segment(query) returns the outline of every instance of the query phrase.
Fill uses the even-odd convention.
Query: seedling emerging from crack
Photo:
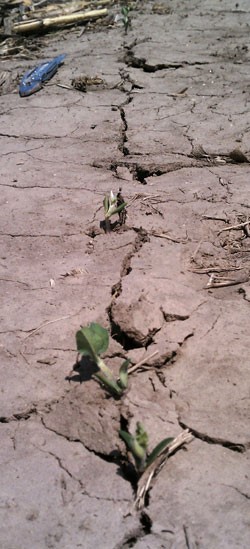
[[[142,424],[138,421],[137,423],[135,435],[131,435],[131,434],[125,431],[121,430],[119,432],[120,437],[124,440],[128,449],[132,452],[135,462],[136,469],[139,474],[143,473],[156,459],[171,443],[174,439],[171,437],[162,440],[153,450],[149,455],[148,452],[148,435]]]
[[[111,190],[110,193],[105,195],[103,202],[105,218],[105,228],[106,232],[111,232],[110,217],[116,214],[119,214],[119,218],[121,219],[120,216],[121,212],[125,210],[127,204],[126,203],[122,198],[122,202],[121,200],[121,190],[120,188],[118,195],[115,195]]]
[[[123,6],[121,10],[121,18],[124,28],[125,33],[126,35],[130,26],[131,28],[131,18],[129,14],[131,8]]]
[[[139,421],[138,421],[134,437],[125,431],[119,431],[120,436],[125,442],[128,448],[132,453],[135,460],[136,469],[138,474],[135,504],[135,508],[140,509],[145,505],[145,498],[150,488],[152,479],[156,476],[169,456],[176,452],[180,448],[194,439],[188,429],[184,430],[175,438],[170,437],[163,440],[159,443],[149,455],[147,451],[148,443],[148,435],[143,426]]]
[[[93,374],[106,388],[111,394],[120,397],[127,387],[128,383],[128,366],[130,362],[129,360],[124,361],[120,367],[118,380],[116,380],[111,370],[106,365],[102,358],[99,355],[107,351],[109,340],[109,336],[107,330],[97,323],[92,323],[89,325],[81,328],[76,334],[76,338],[77,350],[80,355],[89,357],[95,363],[99,370]]]

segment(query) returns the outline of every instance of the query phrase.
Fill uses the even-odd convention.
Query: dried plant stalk
[[[244,276],[243,276],[238,279],[231,279],[226,277],[218,276],[216,276],[213,272],[210,277],[208,282],[205,288],[203,289],[209,289],[218,288],[237,285],[239,284],[243,284],[249,281],[249,273]]]
[[[137,509],[141,509],[145,504],[145,498],[148,491],[150,487],[153,477],[156,476],[165,463],[166,459],[182,446],[189,443],[193,440],[193,436],[187,428],[175,438],[172,442],[155,460],[144,472],[140,478],[138,482],[135,506]]]
[[[108,11],[106,8],[98,10],[92,10],[88,12],[82,13],[76,13],[68,15],[65,15],[37,20],[30,21],[26,22],[16,23],[13,26],[13,32],[18,33],[29,33],[41,29],[45,29],[56,26],[63,26],[65,25],[79,23],[107,15]]]

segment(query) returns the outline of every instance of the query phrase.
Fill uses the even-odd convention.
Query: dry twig
[[[195,259],[198,252],[202,243],[202,240],[200,240],[197,245],[190,259],[193,262],[195,262]]]
[[[136,370],[137,369],[141,367],[143,367],[143,369],[148,369],[152,367],[153,366],[147,365],[145,365],[145,362],[147,362],[151,359],[158,354],[159,351],[157,350],[150,355],[146,357],[140,361],[136,364],[128,368],[128,374],[130,374]]]
[[[152,232],[148,234],[152,234],[150,235],[160,238],[166,239],[171,241],[175,243],[186,243],[188,239],[188,238],[187,235],[185,239],[179,239],[173,238],[168,235],[164,233],[159,233],[156,231],[152,231]]]
[[[219,235],[223,232],[231,230],[244,230],[244,227],[248,226],[250,224],[250,220],[246,221],[246,222],[231,226],[222,229],[216,234]]]
[[[51,324],[64,320],[66,320],[77,315],[78,314],[82,311],[84,307],[83,306],[80,310],[75,313],[61,317],[60,317],[56,319],[45,322],[36,328],[30,331],[27,336],[24,337],[23,341],[32,336],[36,333],[41,329]]]

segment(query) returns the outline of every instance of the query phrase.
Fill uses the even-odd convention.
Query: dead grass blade
[[[190,443],[194,438],[188,429],[186,429],[175,438],[172,442],[156,459],[144,472],[140,478],[138,482],[136,498],[135,503],[135,507],[140,510],[145,505],[145,501],[146,495],[150,487],[153,477],[157,475],[167,459],[176,451],[184,445]]]

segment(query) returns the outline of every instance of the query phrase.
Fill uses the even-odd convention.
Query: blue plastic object
[[[65,54],[61,54],[50,61],[48,61],[29,71],[25,73],[21,80],[19,87],[19,94],[22,98],[30,95],[36,92],[42,88],[43,83],[53,77],[57,70],[59,66],[63,63],[65,58]]]

